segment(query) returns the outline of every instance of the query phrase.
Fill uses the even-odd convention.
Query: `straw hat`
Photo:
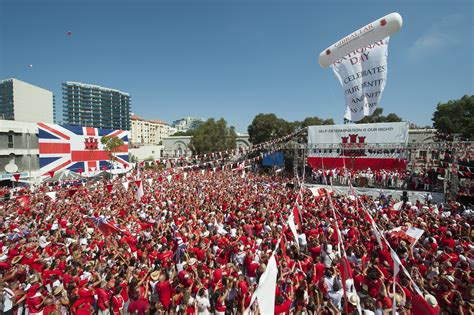
[[[350,293],[348,299],[349,303],[355,306],[359,305],[360,299],[358,295],[354,293]]]
[[[55,287],[53,291],[53,295],[58,295],[63,291],[63,287],[61,285],[56,287]]]
[[[15,256],[12,260],[12,264],[15,264],[19,262],[23,257],[23,255],[17,255],[19,256]]]
[[[150,278],[154,281],[156,281],[159,277],[160,273],[159,271],[155,271],[151,273]]]
[[[436,307],[438,304],[438,303],[436,299],[433,295],[429,294],[427,294],[426,296],[425,294],[425,299],[430,306],[432,307]]]

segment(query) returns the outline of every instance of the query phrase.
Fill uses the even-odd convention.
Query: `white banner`
[[[389,37],[378,41],[373,44],[359,48],[337,61],[331,66],[342,86],[344,91],[346,102],[346,112],[343,118],[355,122],[360,120],[365,116],[371,116],[377,107],[380,100],[386,83],[387,73],[387,61]]]
[[[398,122],[394,123],[355,124],[345,125],[334,125],[308,126],[308,144],[314,148],[320,146],[325,148],[329,145],[337,145],[333,147],[337,147],[358,148],[362,148],[367,144],[395,144],[406,145],[408,141],[408,134],[409,126],[408,122]]]

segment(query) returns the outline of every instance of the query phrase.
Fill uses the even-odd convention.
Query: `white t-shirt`
[[[206,294],[202,297],[198,295],[196,296],[197,308],[197,314],[200,315],[209,315],[210,313],[208,309],[209,306],[210,308],[210,302]]]
[[[9,311],[13,308],[13,304],[12,299],[14,295],[14,292],[8,288],[4,288],[3,293],[3,303],[4,307],[3,311],[5,312]]]

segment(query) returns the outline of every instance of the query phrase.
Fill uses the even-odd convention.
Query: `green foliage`
[[[333,119],[322,119],[316,116],[312,117],[306,117],[302,122],[296,121],[294,123],[297,127],[302,128],[310,126],[321,125],[334,125],[335,123]]]
[[[209,152],[222,151],[233,149],[236,147],[236,140],[237,136],[234,127],[227,127],[227,122],[222,118],[216,121],[212,118],[209,119],[197,128],[193,130],[193,137],[189,145],[193,152],[193,154],[200,154]]]
[[[111,161],[113,158],[113,154],[118,151],[120,147],[124,145],[124,144],[123,140],[115,136],[104,136],[101,138],[101,142],[104,146],[105,151],[107,151]]]
[[[249,138],[250,142],[256,144],[264,142],[273,139],[279,138],[289,134],[295,130],[295,126],[291,123],[283,119],[277,117],[275,114],[271,113],[272,114],[258,114],[253,120],[251,124],[248,128]]]
[[[193,130],[188,130],[184,132],[185,131],[179,131],[173,134],[172,136],[193,136],[195,132],[195,129],[191,129]]]
[[[474,141],[474,95],[464,95],[460,100],[451,100],[443,104],[439,103],[433,115],[432,121],[435,128],[442,133],[453,134],[459,134],[463,137]]]
[[[365,117],[361,120],[357,122],[357,124],[368,123],[376,123],[395,122],[400,122],[403,120],[399,116],[393,113],[391,113],[386,116],[383,115],[383,108],[378,107],[371,116],[367,116]]]
[[[249,139],[253,144],[257,144],[288,135],[298,129],[313,125],[333,125],[334,123],[333,119],[322,119],[318,117],[308,117],[301,121],[289,122],[276,116],[276,115],[272,113],[270,114],[259,114],[253,119],[252,124],[248,126]]]

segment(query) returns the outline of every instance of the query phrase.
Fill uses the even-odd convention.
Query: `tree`
[[[461,99],[455,100],[451,100],[444,104],[440,103],[437,106],[432,119],[434,127],[440,132],[450,134],[459,134],[463,137],[472,140],[474,139],[474,95],[464,95]]]
[[[370,116],[365,117],[361,120],[355,123],[361,124],[362,123],[376,123],[395,122],[400,122],[403,120],[399,116],[394,113],[390,113],[386,116],[382,115],[383,113],[383,108],[378,107],[380,108],[375,109],[374,113]]]
[[[259,114],[253,119],[252,124],[248,126],[249,140],[254,144],[256,144],[264,142],[287,135],[294,131],[294,124],[290,123],[283,119],[277,117],[275,114],[271,113],[272,114]]]
[[[294,124],[296,128],[304,128],[309,126],[324,125],[334,125],[335,123],[333,119],[322,119],[316,116],[312,117],[306,117],[302,122],[296,121],[292,124]]]
[[[222,118],[216,121],[213,118],[209,119],[193,131],[193,136],[189,145],[193,152],[193,154],[200,154],[210,152],[230,150],[235,148],[237,135],[233,126],[227,128],[227,122]]]
[[[124,145],[124,143],[122,139],[121,139],[116,136],[103,136],[101,139],[101,143],[103,144],[104,148],[104,150],[108,152],[109,158],[111,162],[114,158],[114,153],[118,152],[120,147]]]
[[[193,136],[194,134],[195,129],[191,129],[193,130],[181,131],[179,131],[173,134],[172,136]]]

